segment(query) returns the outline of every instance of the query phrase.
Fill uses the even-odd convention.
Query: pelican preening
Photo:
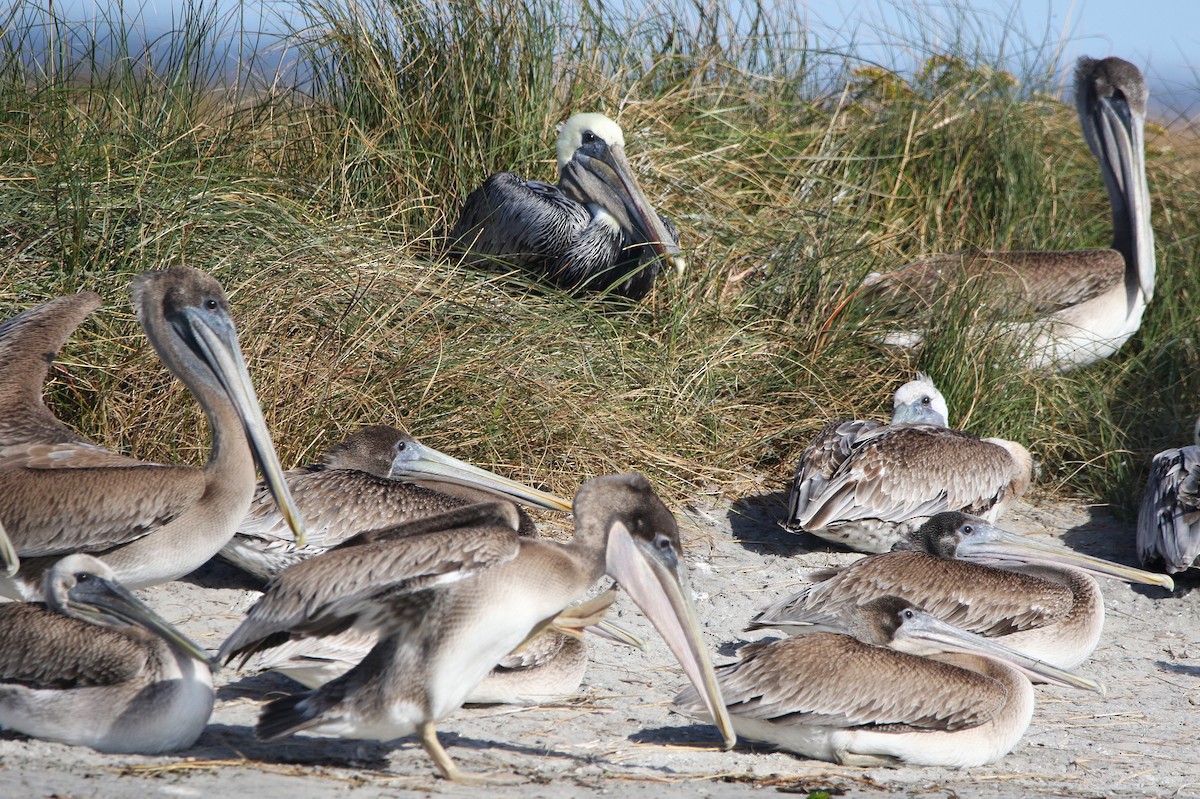
[[[936,256],[888,273],[872,275],[862,284],[868,297],[886,299],[938,296],[948,284],[983,277],[983,286],[1002,302],[1011,302],[1039,318],[1031,322],[1013,323],[1007,328],[1027,350],[1029,368],[1052,367],[1063,372],[1111,356],[1138,330],[1146,304],[1153,298],[1156,268],[1144,156],[1144,126],[1148,92],[1139,68],[1120,58],[1091,59],[1079,58],[1075,73],[1075,101],[1084,137],[1100,165],[1111,206],[1113,233],[1111,250],[980,252]],[[922,337],[918,331],[905,331],[888,338],[894,343],[918,343]]]
[[[0,451],[0,516],[24,565],[15,577],[0,579],[0,593],[27,599],[40,598],[44,572],[63,554],[84,551],[100,556],[124,586],[136,588],[176,579],[203,565],[232,536],[254,493],[256,455],[266,478],[294,528],[300,530],[298,517],[243,360],[224,291],[215,279],[198,270],[178,267],[164,271],[142,273],[133,283],[133,304],[145,333],[167,368],[187,386],[207,414],[213,442],[210,458],[203,469],[144,462],[105,450],[73,434],[64,438],[59,428],[36,419],[28,440]],[[6,382],[25,381],[24,396],[40,391],[44,370],[4,377]],[[46,353],[45,340],[31,352]]]
[[[1165,450],[1154,456],[1139,509],[1136,538],[1139,560],[1147,565],[1161,561],[1168,572],[1175,573],[1195,567],[1200,556],[1200,419],[1196,421],[1193,434],[1193,445]]]
[[[319,463],[288,471],[283,475],[306,526],[306,544],[299,548],[266,483],[260,483],[250,508],[231,540],[222,548],[221,555],[243,569],[268,581],[289,565],[327,550],[362,532],[384,528],[479,501],[511,500],[542,508],[570,512],[571,502],[477,467],[428,447],[403,431],[386,425],[369,425],[352,434],[327,452]],[[522,512],[522,531],[533,534],[533,522]]]
[[[867,421],[829,422],[802,454],[791,490],[786,528],[794,532],[802,530],[861,551],[883,553],[938,512],[960,509],[995,521],[1007,503],[1021,496],[1032,480],[1032,456],[1021,444],[996,438],[983,439],[946,427],[945,399],[924,374],[896,391],[892,424],[882,425]]]
[[[84,553],[61,558],[47,574],[44,603],[13,602],[0,604],[0,727],[38,738],[88,746],[103,752],[155,754],[189,747],[201,734],[213,709],[214,696],[209,656],[123,588],[105,563]]]
[[[599,113],[574,114],[560,128],[557,147],[559,183],[555,185],[525,180],[510,172],[495,173],[468,196],[460,216],[449,235],[451,245],[466,263],[525,269],[565,289],[609,291],[635,300],[643,298],[650,290],[664,260],[682,272],[684,268],[676,231],[657,213],[638,184],[625,153],[624,137],[619,125]]]
[[[1015,746],[1031,722],[1034,692],[1026,675],[1051,684],[1104,692],[1100,685],[954,627],[891,595],[862,605],[844,605],[833,620],[840,632],[815,632],[769,643],[750,644],[742,649],[739,662],[718,668],[718,680],[737,734],[810,757],[844,764],[868,766],[902,763],[956,767],[977,766],[996,761]],[[703,718],[706,711],[690,687],[675,699],[682,712]]]
[[[749,629],[774,628],[794,632],[828,628],[828,618],[843,613],[846,606],[867,604],[884,596],[895,595],[964,630],[984,636],[1001,636],[1003,645],[1058,668],[1071,669],[1082,663],[1096,648],[1103,628],[1104,604],[1093,574],[1173,589],[1171,578],[1076,553],[1066,548],[1011,534],[978,517],[955,511],[936,514],[891,552],[865,557],[841,569],[818,572],[812,585],[764,609],[752,620]]]
[[[275,700],[265,708],[258,724],[258,735],[270,740],[306,729],[345,737],[387,740],[416,733],[441,773],[452,780],[463,777],[436,738],[434,724],[460,707],[470,692],[501,658],[554,619],[606,572],[621,584],[660,632],[700,693],[730,747],[734,739],[694,617],[675,519],[640,475],[616,475],[588,480],[574,497],[576,535],[568,544],[517,535],[515,510],[507,503],[478,504],[406,525],[400,537],[389,537],[387,531],[363,535],[322,556],[297,564],[280,575],[221,649],[222,659],[251,654],[258,648],[298,635],[319,635],[353,627],[381,630],[381,640],[357,667],[315,691]],[[413,535],[415,524],[425,532]]]

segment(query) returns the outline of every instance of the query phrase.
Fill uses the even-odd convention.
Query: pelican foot
[[[433,722],[429,721],[419,724],[419,735],[422,745],[443,777],[453,782],[466,785],[500,785],[525,783],[527,779],[516,773],[494,773],[466,774],[459,769],[438,740]]]

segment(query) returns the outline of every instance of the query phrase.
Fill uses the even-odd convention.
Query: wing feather
[[[125,682],[143,673],[147,666],[147,651],[133,640],[116,632],[56,613],[41,603],[14,602],[0,605],[0,683],[20,684],[30,688],[64,689],[80,687],[113,685]]]

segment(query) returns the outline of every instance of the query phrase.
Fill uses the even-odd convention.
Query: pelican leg
[[[419,724],[418,732],[422,745],[443,777],[453,782],[468,785],[513,784],[526,781],[519,774],[490,774],[468,775],[463,773],[452,760],[438,739],[433,721],[426,721]]]

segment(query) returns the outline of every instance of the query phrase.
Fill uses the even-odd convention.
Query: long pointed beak
[[[91,575],[87,581],[77,583],[68,593],[68,608],[74,613],[107,625],[144,627],[170,643],[182,652],[214,669],[218,667],[212,656],[155,613],[119,583],[96,575]]]
[[[736,744],[736,736],[711,663],[703,643],[689,597],[690,591],[684,567],[672,548],[669,555],[635,539],[623,525],[618,524],[610,531],[606,555],[608,572],[629,594],[664,639],[701,697],[721,734],[727,749]]]
[[[1,522],[0,525],[0,559],[5,563],[5,573],[10,577],[18,573],[20,566],[20,561],[14,545],[8,536]]]
[[[992,640],[967,632],[916,609],[903,610],[904,620],[892,638],[891,648],[921,656],[943,652],[952,652],[985,656],[1008,663],[1034,679],[1061,686],[1093,691],[1102,695],[1106,690],[1101,683],[1055,667],[999,644]]]
[[[250,445],[255,455],[269,489],[274,497],[284,518],[295,535],[297,547],[303,546],[306,537],[298,508],[284,478],[284,471],[276,452],[237,339],[236,331],[231,324],[216,326],[199,314],[184,308],[193,338],[203,349],[209,363],[241,419]]]
[[[394,457],[389,475],[393,479],[427,480],[447,482],[486,490],[506,496],[528,505],[570,513],[572,509],[572,502],[472,465],[415,441],[411,441]]]
[[[1153,234],[1150,224],[1150,199],[1145,174],[1144,119],[1132,111],[1124,97],[1100,97],[1092,110],[1092,121],[1095,132],[1094,152],[1101,165],[1111,198],[1122,200],[1130,232],[1132,249],[1137,260],[1139,286],[1148,303],[1153,297],[1156,271]],[[1114,202],[1114,214],[1119,212]]]
[[[956,552],[958,558],[1002,567],[1005,562],[1014,562],[1076,568],[1092,574],[1119,579],[1129,582],[1156,585],[1173,591],[1174,583],[1169,575],[1149,572],[1075,552],[1064,547],[1018,536],[999,528],[978,526],[974,535],[958,545]]]
[[[633,175],[633,170],[621,145],[615,144],[607,147],[603,158],[593,158],[577,152],[575,158],[603,187],[607,196],[601,196],[598,185],[586,187],[587,198],[602,205],[619,220],[626,224],[637,237],[650,246],[669,264],[681,274],[686,268],[686,263],[673,237],[665,226]]]

